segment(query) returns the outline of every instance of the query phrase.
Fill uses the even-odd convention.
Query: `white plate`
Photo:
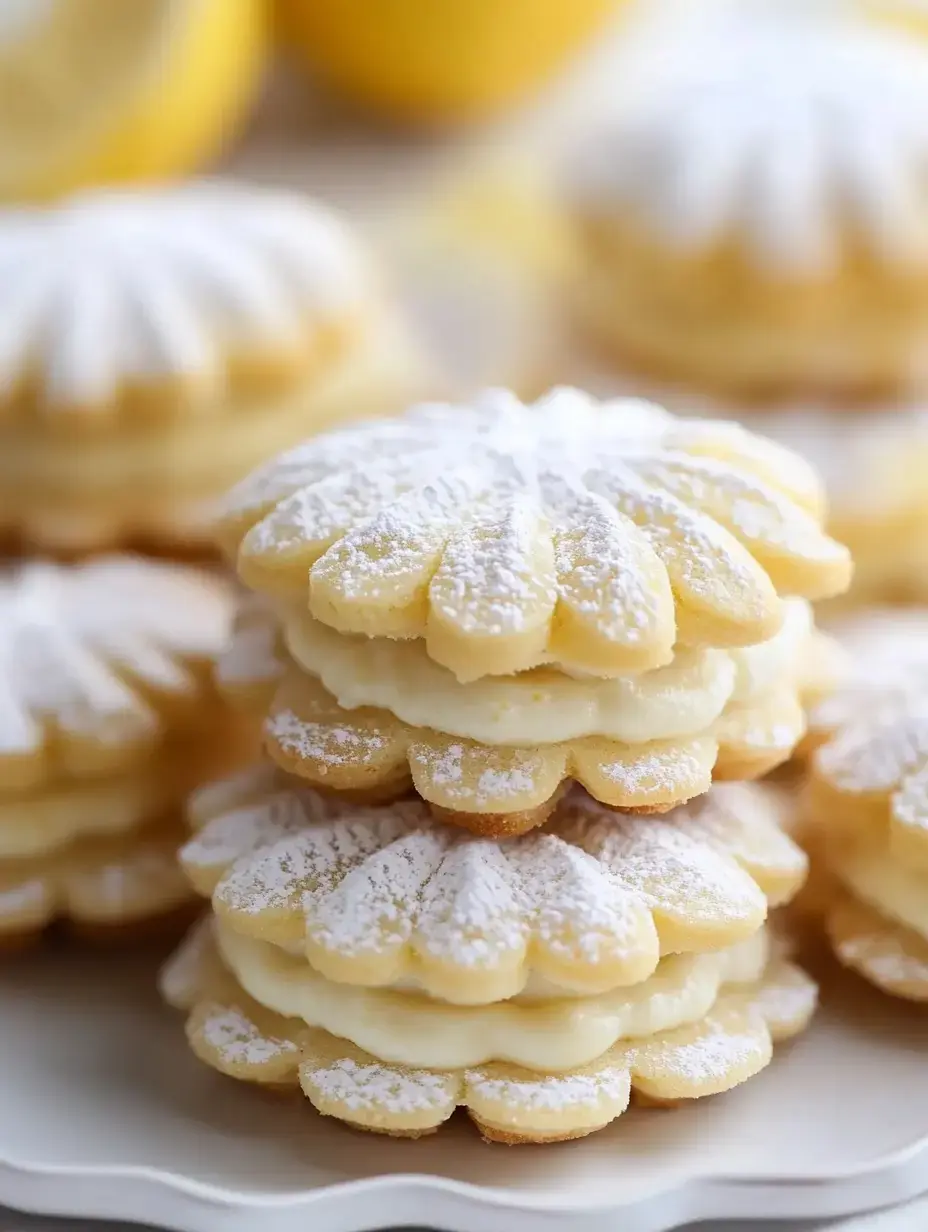
[[[187,1051],[179,1020],[159,1005],[152,989],[153,960],[126,956],[91,959],[51,953],[21,960],[0,971],[0,1203],[35,1212],[133,1220],[189,1232],[254,1231],[256,1215],[262,1232],[359,1232],[364,1229],[415,1223],[465,1232],[536,1232],[560,1215],[571,1232],[660,1232],[695,1219],[821,1217],[858,1211],[910,1197],[928,1188],[928,1037],[923,1016],[846,983],[830,996],[814,1030],[778,1058],[766,1073],[734,1093],[678,1112],[633,1111],[599,1136],[564,1146],[512,1149],[484,1145],[466,1121],[412,1144],[358,1134],[316,1116],[304,1101],[275,1099],[223,1079],[200,1066]]]

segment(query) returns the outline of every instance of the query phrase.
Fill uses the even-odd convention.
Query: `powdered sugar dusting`
[[[455,1105],[455,1082],[447,1076],[426,1071],[384,1065],[374,1060],[360,1061],[348,1057],[321,1063],[308,1060],[301,1065],[301,1081],[327,1104],[337,1105],[353,1112],[385,1113],[397,1115],[429,1111],[452,1110]]]
[[[389,745],[389,733],[370,726],[363,729],[347,725],[337,726],[304,718],[289,709],[279,709],[266,720],[265,730],[284,751],[302,760],[313,760],[317,765],[321,774],[328,768],[355,766],[368,762]]]
[[[885,792],[895,790],[907,775],[920,768],[928,759],[928,697],[919,696],[892,714],[878,712],[868,720],[866,716],[838,733],[832,741],[819,750],[816,761],[818,771],[839,789],[850,792]]]
[[[427,634],[430,620],[449,623],[464,636],[496,642],[530,629],[557,641],[560,609],[580,615],[612,647],[652,648],[655,661],[666,662],[673,642],[674,608],[711,603],[747,629],[772,619],[774,588],[757,558],[775,552],[783,575],[792,559],[798,567],[792,587],[801,590],[815,561],[830,569],[846,555],[823,535],[815,517],[797,507],[792,492],[777,488],[785,451],[777,447],[764,479],[757,478],[765,446],[759,438],[676,433],[676,421],[660,409],[626,399],[600,405],[577,391],[560,389],[528,408],[503,391],[488,391],[468,407],[432,405],[414,409],[390,427],[371,425],[321,438],[279,461],[282,498],[274,503],[274,463],[228,504],[228,527],[264,517],[248,534],[242,551],[298,588],[307,584],[310,610],[343,631],[390,635],[399,620],[406,636]]]
[[[589,1071],[539,1076],[535,1081],[528,1077],[495,1077],[495,1071],[470,1070],[465,1073],[466,1091],[472,1099],[530,1111],[556,1111],[582,1107],[587,1109],[628,1102],[630,1088],[630,1076],[627,1067],[607,1064],[599,1068],[590,1067]],[[608,1110],[614,1116],[614,1107]]]
[[[905,949],[901,944],[896,946],[881,944],[873,938],[859,936],[839,939],[835,944],[835,955],[845,964],[864,972],[876,983],[891,989],[905,984],[923,986],[928,997],[928,954],[920,956]]]
[[[299,1049],[293,1041],[277,1037],[259,1028],[243,1013],[233,1007],[217,1007],[205,1017],[200,1028],[204,1042],[216,1052],[224,1064],[231,1066],[244,1065],[258,1067],[292,1056],[295,1060]]]
[[[224,584],[204,572],[127,557],[102,558],[75,566],[30,563],[0,572],[0,672],[4,681],[4,696],[0,704],[0,756],[39,752],[57,739],[88,738],[111,749],[116,760],[121,747],[134,754],[140,744],[159,740],[167,720],[158,715],[180,697],[194,697],[204,689],[200,678],[190,667],[216,658],[227,640],[232,613],[230,592]]]
[[[605,808],[580,799],[572,817],[561,830],[565,838],[592,854],[626,890],[634,892],[655,911],[679,913],[691,921],[719,922],[729,917],[766,911],[766,900],[753,879],[732,858],[715,845],[692,836],[669,820],[610,814]]]
[[[487,840],[431,820],[423,805],[413,802],[376,809],[331,805],[320,810],[313,793],[292,793],[289,809],[274,795],[267,804],[216,817],[205,825],[198,841],[210,853],[226,852],[214,898],[225,910],[251,916],[283,911],[302,923],[312,944],[345,957],[390,953],[411,962],[416,954],[463,970],[488,969],[500,964],[531,966],[535,950],[590,964],[632,959],[657,961],[658,951],[651,911],[673,914],[679,926],[763,915],[766,903],[758,887],[727,852],[724,833],[708,838],[686,833],[686,814],[680,822],[612,813],[576,789],[560,804],[549,829],[511,840]],[[761,823],[746,813],[742,830],[732,840],[732,851]]]
[[[551,751],[513,748],[490,752],[490,764],[484,766],[485,757],[475,757],[473,746],[454,742],[436,747],[424,741],[415,741],[410,745],[409,756],[427,770],[430,785],[440,790],[441,798],[448,803],[457,801],[471,808],[494,804],[501,807],[507,802],[522,799],[533,793],[552,755]],[[557,757],[556,748],[552,756]]]
[[[923,262],[927,241],[920,209],[928,141],[910,118],[928,107],[926,57],[917,40],[867,21],[833,21],[827,6],[729,3],[706,6],[672,5],[650,17],[619,74],[613,108],[571,160],[569,187],[583,210],[608,217],[631,212],[688,256],[737,242],[749,263],[781,276],[828,278],[843,255],[848,220],[853,220],[854,241],[885,262]]]
[[[132,419],[133,399],[120,400],[126,389],[140,384],[183,385],[185,394],[170,401],[170,414],[188,413],[192,399],[200,413],[225,405],[237,356],[296,362],[301,355],[316,358],[308,340],[360,313],[371,297],[371,278],[358,243],[338,217],[304,197],[214,181],[145,192],[85,194],[54,209],[21,210],[0,254],[3,288],[21,287],[27,271],[41,268],[42,276],[33,280],[29,311],[22,312],[8,289],[3,319],[16,318],[17,328],[4,327],[0,376],[4,390],[17,390],[26,378],[37,381],[37,398],[45,414],[87,413],[91,406],[100,419],[120,412]]]
[[[730,1025],[714,1024],[711,1019],[706,1019],[707,1029],[700,1031],[693,1040],[673,1041],[672,1046],[662,1050],[660,1061],[654,1068],[657,1073],[665,1068],[668,1075],[685,1081],[695,1087],[710,1086],[725,1082],[730,1076],[757,1060],[760,1049],[756,1032],[749,1029],[742,1032],[734,1029]]]
[[[910,831],[922,834],[928,839],[928,763],[915,773],[904,780],[901,790],[894,794],[891,802],[892,818]]]

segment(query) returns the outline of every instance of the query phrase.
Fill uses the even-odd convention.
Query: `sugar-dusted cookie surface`
[[[923,603],[928,595],[928,491],[923,479],[928,467],[928,417],[919,388],[908,399],[877,401],[853,411],[844,406],[837,408],[804,406],[750,416],[752,427],[802,454],[823,477],[828,497],[828,529],[850,549],[854,562],[854,582],[843,605],[860,610],[863,619],[872,605]]]
[[[201,931],[164,973],[161,987],[171,1003],[188,1010],[187,1035],[194,1052],[207,1064],[237,1079],[276,1086],[298,1084],[319,1112],[369,1131],[414,1138],[437,1129],[462,1105],[487,1140],[508,1143],[561,1141],[584,1136],[606,1126],[627,1109],[632,1092],[656,1101],[674,1101],[721,1093],[747,1080],[769,1064],[774,1044],[804,1029],[816,1005],[816,988],[804,973],[785,960],[774,960],[758,982],[729,986],[705,1017],[685,1026],[617,1044],[586,1066],[546,1073],[501,1060],[459,1069],[431,1069],[384,1061],[350,1043],[269,1010],[244,993],[218,959],[207,932]]]
[[[7,566],[0,575],[0,798],[38,789],[56,781],[116,775],[150,760],[172,735],[194,728],[215,706],[208,672],[228,640],[233,610],[232,590],[222,579],[204,571],[115,555],[68,567],[36,562]]]
[[[710,5],[670,5],[671,21],[657,6],[655,23],[626,56],[608,112],[575,142],[563,179],[582,254],[576,293],[580,314],[620,364],[640,366],[659,379],[763,401],[822,394],[836,405],[919,387],[924,367],[922,340],[928,312],[928,199],[923,172],[928,140],[917,118],[928,104],[928,48],[902,34],[853,19],[846,6],[723,0]]]
[[[292,670],[272,696],[265,725],[266,751],[281,768],[320,789],[356,801],[390,801],[414,789],[439,817],[489,838],[525,833],[546,822],[569,780],[581,783],[597,800],[616,809],[663,813],[708,791],[713,780],[756,778],[786,761],[805,731],[805,717],[795,689],[776,689],[747,704],[726,709],[709,728],[689,735],[627,743],[597,735],[549,744],[517,746],[487,744],[401,723],[388,711],[363,707],[345,712],[314,678]]]
[[[173,419],[202,414],[224,418],[244,392],[284,386],[330,358],[341,337],[355,329],[371,307],[372,279],[360,243],[336,214],[304,197],[231,183],[205,181],[164,190],[89,194],[59,207],[20,211],[3,225],[0,259],[0,304],[6,296],[0,387],[0,414],[5,422],[38,423],[47,431],[74,432],[77,427],[126,432],[154,417]]]
[[[780,828],[764,793],[742,785],[721,785],[699,803],[663,819],[610,813],[577,788],[562,799],[548,828],[515,840],[483,840],[432,820],[417,800],[378,808],[346,807],[263,768],[195,796],[191,817],[197,833],[180,853],[183,867],[199,893],[211,897],[216,915],[235,932],[302,952],[323,976],[352,984],[377,988],[409,976],[432,994],[460,1004],[480,1004],[518,994],[533,972],[562,988],[588,994],[638,982],[653,973],[663,953],[716,951],[753,935],[765,918],[768,904],[788,901],[805,879],[806,858]]]
[[[816,478],[798,457],[731,424],[677,419],[654,405],[629,400],[601,404],[576,390],[557,389],[530,407],[504,391],[488,391],[469,406],[421,405],[398,418],[325,435],[267,464],[230,494],[218,526],[219,538],[251,588],[309,607],[314,617],[341,632],[393,638],[424,638],[428,654],[462,680],[520,671],[546,661],[605,677],[650,669],[669,663],[676,645],[745,646],[772,638],[784,621],[780,596],[821,597],[843,591],[851,574],[848,554],[821,530],[822,495]]]
[[[258,463],[332,423],[395,411],[436,386],[428,365],[378,278],[362,241],[339,215],[306,197],[226,181],[206,181],[157,190],[88,194],[54,207],[19,209],[0,221],[0,531],[12,540],[64,554],[120,545],[210,547],[209,524],[216,499]]]

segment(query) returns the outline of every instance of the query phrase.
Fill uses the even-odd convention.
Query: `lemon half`
[[[618,5],[617,0],[278,0],[279,22],[287,40],[336,90],[391,118],[425,123],[476,119],[513,103],[557,69]]]
[[[188,171],[215,155],[235,128],[258,85],[266,57],[265,0],[0,0],[0,200],[46,200],[89,185],[165,178]]]

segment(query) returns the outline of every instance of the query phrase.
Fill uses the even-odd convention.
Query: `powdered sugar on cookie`
[[[817,598],[843,589],[850,573],[847,554],[824,535],[805,469],[796,459],[796,483],[785,481],[784,451],[749,435],[683,425],[659,407],[630,400],[601,404],[576,390],[560,389],[528,408],[504,391],[488,391],[471,405],[414,407],[403,419],[325,436],[265,467],[230,495],[218,531],[248,585],[307,604],[317,619],[340,631],[398,638],[424,638],[429,655],[463,680],[515,672],[547,660],[606,677],[669,663],[675,643],[746,646],[773,636],[783,620],[777,591]]]

